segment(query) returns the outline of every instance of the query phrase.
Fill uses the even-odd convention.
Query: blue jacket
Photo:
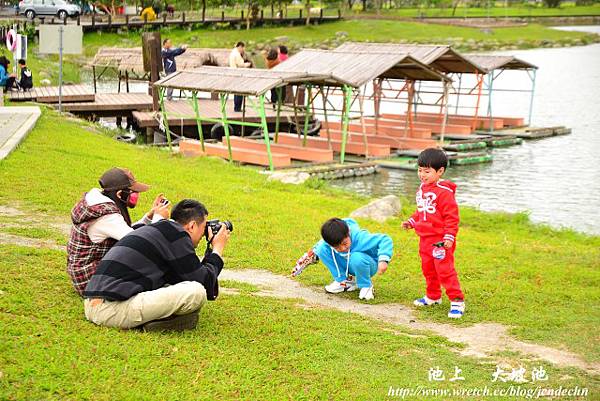
[[[180,55],[184,53],[185,49],[178,47],[179,48],[162,49],[161,54],[163,62],[164,72],[168,74],[174,73],[176,70],[176,66],[175,57]]]
[[[344,221],[348,224],[350,231],[351,244],[350,249],[350,253],[357,252],[365,253],[377,261],[384,261],[389,262],[393,254],[393,241],[387,234],[372,234],[365,230],[361,229],[356,221],[347,217]],[[313,250],[321,260],[325,255],[331,255],[332,247],[323,240],[320,240],[313,248]],[[334,250],[334,253],[340,254]]]
[[[8,75],[4,67],[5,66],[0,65],[0,86],[5,86],[8,78]]]

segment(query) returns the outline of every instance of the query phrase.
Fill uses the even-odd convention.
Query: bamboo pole
[[[169,151],[172,151],[172,144],[169,126],[168,123],[168,119],[167,112],[164,101],[166,88],[162,87],[161,87],[159,91],[159,96],[160,106],[162,114],[163,120],[163,124],[167,138],[168,145],[169,149]]]
[[[270,171],[274,171],[274,167],[272,157],[270,145],[270,140],[265,110],[265,94],[259,95],[259,106],[257,111],[260,116],[262,125],[267,152],[268,156]]]
[[[359,105],[360,115],[361,130],[362,128],[363,143],[365,147],[365,156],[367,159],[368,155],[368,145],[365,122],[364,117],[364,99],[363,95],[366,90],[366,84],[362,94],[360,88],[358,88]]]
[[[311,114],[310,109],[311,111],[311,103],[312,92],[311,94],[312,87],[309,83],[307,86],[307,101],[305,109],[305,117],[303,133],[303,146],[306,146],[307,140],[308,125]]]
[[[323,106],[324,118],[326,126],[326,130],[328,143],[328,148],[331,149],[332,147],[331,143],[331,139],[330,128],[328,123],[327,104],[327,96],[329,92],[329,86],[327,89],[327,93],[326,95],[323,91],[323,86],[320,86],[320,89],[323,101]]]
[[[276,89],[277,93],[277,109],[276,113],[275,130],[275,143],[278,143],[279,135],[280,121],[280,117],[282,102],[282,93],[283,91],[281,86]]]
[[[340,161],[343,165],[345,158],[345,151],[347,139],[349,120],[350,109],[351,103],[351,97],[352,91],[350,87],[346,85],[343,86],[345,111],[343,115],[342,140],[340,159]]]
[[[201,143],[201,147],[203,152],[205,151],[204,138],[202,126],[201,118],[199,114],[199,109],[197,97],[197,92],[193,90],[192,95],[192,105],[195,113],[197,126],[199,137]]]
[[[232,154],[231,144],[230,139],[229,127],[227,121],[226,107],[227,99],[227,95],[223,93],[219,93],[221,109],[221,120],[224,130],[226,137],[227,144],[228,148],[229,160],[231,162],[233,161]]]

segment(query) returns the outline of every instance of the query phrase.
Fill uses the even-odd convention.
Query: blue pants
[[[359,288],[367,288],[372,285],[371,278],[377,271],[377,261],[365,253],[359,252],[351,252],[350,261],[348,268],[348,272],[356,277],[357,284]],[[329,270],[335,281],[340,282],[346,279],[346,269],[347,259],[341,255],[335,254],[336,259],[339,269],[339,274],[330,252],[320,256],[321,260]]]

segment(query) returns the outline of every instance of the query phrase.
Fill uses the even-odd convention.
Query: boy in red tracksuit
[[[422,271],[426,281],[426,295],[414,301],[415,306],[423,307],[442,303],[442,297],[441,286],[445,289],[447,295],[451,302],[451,307],[448,314],[448,318],[461,318],[465,308],[464,298],[454,265],[454,254],[459,222],[459,212],[455,197],[456,184],[450,181],[440,181],[448,165],[448,159],[443,149],[429,148],[420,153],[418,160],[418,176],[422,182],[416,195],[417,211],[406,221],[402,222],[402,227],[406,229],[414,228],[420,239],[419,252],[422,263]]]

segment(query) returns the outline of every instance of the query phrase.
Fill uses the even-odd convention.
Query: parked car
[[[69,3],[63,0],[22,0],[19,4],[19,10],[20,14],[24,15],[29,19],[33,19],[37,16],[56,16],[62,20],[68,17],[77,17],[81,12],[80,6]]]

